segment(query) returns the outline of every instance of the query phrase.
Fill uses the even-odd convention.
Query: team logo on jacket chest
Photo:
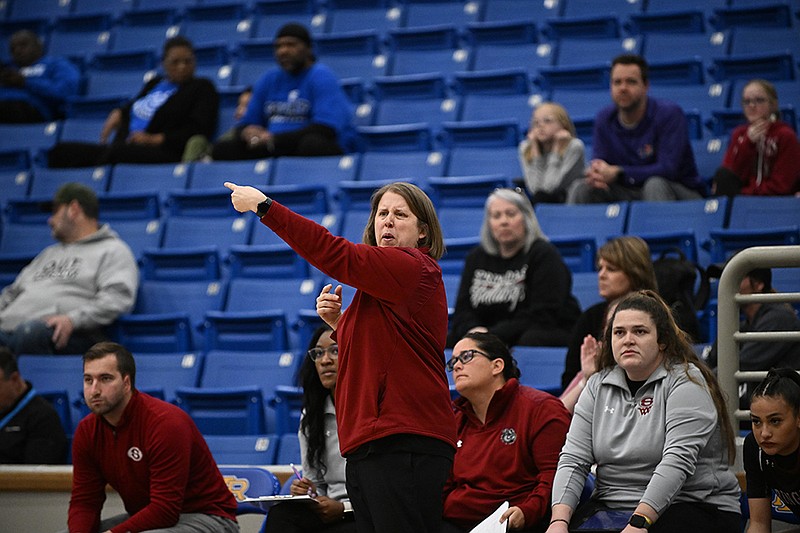
[[[517,439],[517,435],[515,429],[511,428],[504,428],[501,432],[500,439],[502,443],[506,445],[510,445],[514,443]]]
[[[641,415],[647,415],[650,411],[653,404],[653,397],[643,397],[637,407]]]
[[[143,458],[143,454],[141,450],[137,447],[133,447],[129,448],[127,454],[130,459],[137,462],[142,460]]]

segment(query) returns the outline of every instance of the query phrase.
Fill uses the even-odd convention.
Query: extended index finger
[[[226,181],[225,183],[224,181],[224,186],[229,189],[233,191],[238,187],[238,185],[234,183]]]

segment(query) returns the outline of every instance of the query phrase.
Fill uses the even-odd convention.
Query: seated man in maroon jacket
[[[190,417],[178,407],[135,390],[135,363],[130,351],[117,343],[103,342],[95,345],[84,355],[84,397],[92,413],[81,421],[74,435],[73,450],[73,483],[68,518],[69,533],[95,533],[103,530],[118,533],[157,530],[161,532],[204,532],[237,533],[239,529],[235,514],[237,504],[220,473],[203,437]],[[119,493],[127,512],[101,521],[101,514],[107,483]]]

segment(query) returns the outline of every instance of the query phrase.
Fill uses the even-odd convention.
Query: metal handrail
[[[796,341],[800,340],[800,332],[739,332],[739,306],[746,303],[757,302],[791,302],[800,301],[800,293],[785,293],[742,295],[738,293],[741,281],[754,268],[775,268],[800,267],[800,246],[767,246],[748,248],[736,254],[726,265],[721,276],[718,291],[718,364],[717,375],[722,392],[726,395],[728,415],[734,428],[738,427],[739,420],[749,420],[749,410],[738,410],[738,382],[762,380],[767,374],[766,370],[744,372],[739,370],[739,343],[752,341],[769,342]]]

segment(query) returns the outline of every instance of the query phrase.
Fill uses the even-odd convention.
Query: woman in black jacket
[[[123,107],[113,110],[106,120],[100,133],[100,143],[60,142],[49,152],[48,161],[50,167],[69,167],[92,166],[120,163],[167,163],[180,162],[187,140],[194,135],[201,134],[212,139],[217,128],[219,97],[215,87],[210,80],[195,77],[195,57],[192,43],[187,39],[179,36],[168,39],[164,45],[162,56],[163,75],[158,75],[147,81],[139,93]],[[117,132],[112,143],[107,143],[113,132]]]

